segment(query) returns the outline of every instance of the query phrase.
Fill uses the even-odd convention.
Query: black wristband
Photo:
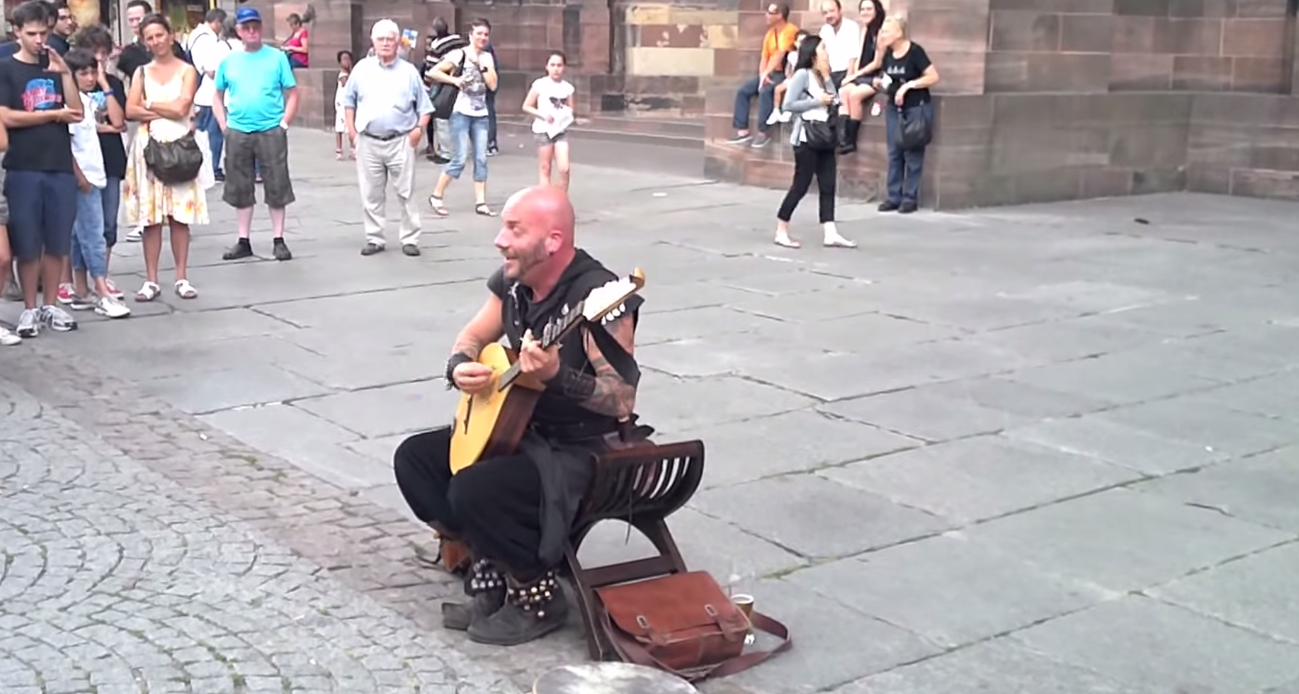
[[[456,387],[454,380],[453,373],[457,366],[464,363],[477,361],[463,352],[457,352],[450,357],[447,362],[445,374],[446,386],[448,390]]]
[[[587,401],[595,392],[596,380],[594,376],[568,366],[561,366],[559,374],[549,382],[548,386],[557,390],[565,397],[578,402]]]

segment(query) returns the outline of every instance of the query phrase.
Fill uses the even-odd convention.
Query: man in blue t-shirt
[[[225,134],[226,177],[223,200],[237,210],[239,239],[222,257],[228,261],[252,256],[250,232],[255,202],[255,162],[259,164],[264,183],[264,202],[268,206],[273,230],[273,253],[277,260],[289,260],[292,256],[283,238],[286,209],[295,199],[287,163],[287,130],[299,106],[296,82],[285,53],[262,44],[262,21],[256,8],[242,6],[236,13],[237,32],[243,43],[243,50],[230,53],[219,65],[214,82],[213,113]]]

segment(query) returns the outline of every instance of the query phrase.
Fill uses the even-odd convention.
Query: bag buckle
[[[648,619],[643,615],[638,615],[636,618],[637,625],[644,629],[648,630],[650,626]]]

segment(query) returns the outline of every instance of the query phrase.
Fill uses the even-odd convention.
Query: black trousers
[[[394,456],[395,475],[400,490],[416,517],[428,524],[435,524],[466,542],[475,554],[498,563],[517,579],[529,581],[545,571],[538,557],[542,495],[541,481],[535,463],[524,454],[482,460],[454,475],[450,472],[450,429],[442,428],[412,436],[401,443]]]
[[[819,218],[821,223],[834,222],[837,169],[836,153],[832,150],[816,150],[803,145],[794,147],[795,167],[793,181],[779,209],[777,217],[784,222],[789,222],[797,206],[808,191],[814,175],[817,181],[819,192]]]

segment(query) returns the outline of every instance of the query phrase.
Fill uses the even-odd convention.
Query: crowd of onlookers
[[[4,150],[2,195],[0,199],[0,285],[14,284],[23,308],[13,332],[0,325],[0,344],[11,345],[49,330],[63,332],[78,328],[71,311],[89,311],[119,319],[132,313],[108,272],[121,212],[142,243],[146,279],[133,297],[136,302],[154,301],[160,293],[159,262],[166,225],[174,262],[173,290],[180,299],[194,299],[199,293],[187,276],[191,225],[209,223],[207,189],[224,180],[222,199],[236,209],[240,235],[223,257],[230,260],[252,256],[250,233],[257,184],[261,184],[273,227],[273,256],[280,261],[293,257],[283,239],[285,208],[295,200],[288,170],[287,131],[298,105],[291,63],[305,55],[308,38],[300,20],[285,48],[263,44],[261,17],[255,8],[241,6],[232,22],[217,8],[180,44],[167,19],[154,13],[147,0],[130,0],[125,12],[135,40],[118,51],[107,29],[94,24],[66,36],[65,4],[31,0],[14,9],[11,22],[15,36],[10,55],[0,58],[0,149]]]
[[[824,229],[824,245],[853,248],[855,244],[841,236],[835,227],[834,214],[838,156],[854,153],[864,115],[885,116],[888,159],[886,197],[878,209],[908,213],[916,211],[925,150],[933,131],[933,110],[929,89],[939,81],[938,73],[924,48],[909,38],[905,16],[887,15],[881,0],[860,0],[857,21],[845,16],[839,0],[823,0],[821,7],[824,23],[814,35],[789,22],[790,6],[773,2],[766,7],[767,31],[763,41],[757,74],[738,89],[732,123],[737,133],[729,143],[763,149],[772,142],[771,132],[782,122],[790,122],[789,143],[794,150],[795,168],[792,184],[779,209],[775,243],[796,249],[800,244],[790,238],[788,224],[793,212],[815,178],[819,188],[819,217]],[[750,101],[757,96],[759,103],[757,134],[750,129]]]

